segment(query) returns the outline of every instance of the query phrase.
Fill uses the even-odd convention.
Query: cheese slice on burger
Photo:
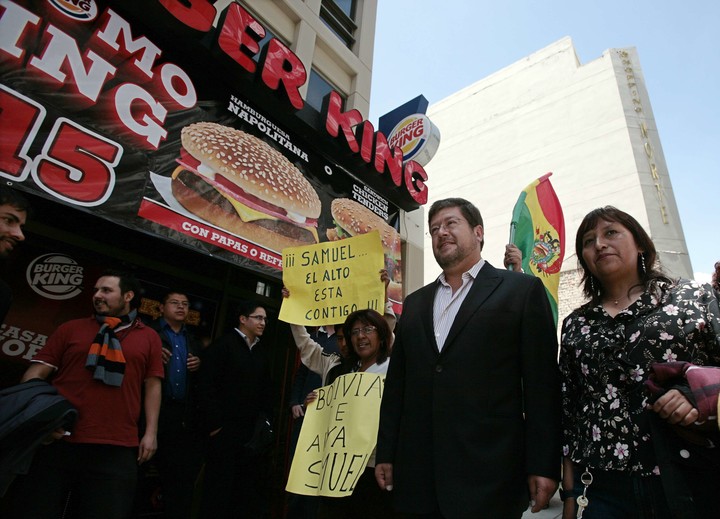
[[[172,174],[173,193],[182,205],[210,222],[276,250],[286,247],[318,242],[317,221],[322,207],[317,194],[306,178],[284,155],[265,142],[245,132],[214,123],[200,122],[183,128],[181,136],[183,147],[178,167]],[[238,221],[228,214],[227,206],[219,202],[223,198],[233,209]]]

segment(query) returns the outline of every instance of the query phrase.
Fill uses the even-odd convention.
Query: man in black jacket
[[[557,361],[557,340],[552,314],[541,279],[495,268],[483,259],[484,229],[479,209],[465,199],[452,198],[436,201],[429,210],[428,223],[434,256],[442,271],[438,279],[406,297],[385,382],[381,406],[375,472],[381,488],[392,491],[395,508],[409,517],[429,519],[521,518],[531,498],[533,512],[541,511],[555,492],[560,474],[561,440],[560,377]]]
[[[205,353],[201,381],[201,394],[208,444],[203,491],[203,518],[218,519],[236,517],[260,518],[266,515],[265,489],[261,483],[268,464],[261,451],[250,447],[257,439],[256,428],[268,424],[272,411],[272,391],[267,353],[264,344],[258,344],[267,324],[267,311],[255,302],[243,302],[236,313],[238,326],[209,345]]]
[[[200,357],[202,345],[187,328],[185,322],[189,313],[189,299],[183,292],[174,290],[166,293],[160,306],[161,316],[150,325],[160,336],[162,343],[162,352],[165,374],[162,387],[162,403],[159,417],[157,463],[162,485],[162,493],[165,506],[165,516],[169,519],[189,519],[195,482],[202,463],[203,437],[199,428],[197,385],[201,362]]]

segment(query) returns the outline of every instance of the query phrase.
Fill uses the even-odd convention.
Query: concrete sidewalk
[[[559,493],[556,493],[551,500],[549,508],[548,508],[537,513],[532,513],[529,509],[523,514],[522,519],[560,519],[562,516],[563,504],[559,497]]]

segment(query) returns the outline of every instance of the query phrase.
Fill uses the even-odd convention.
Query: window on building
[[[267,27],[263,22],[265,29],[266,34],[258,43],[260,51],[251,58],[256,62],[259,62],[260,56],[262,54],[262,50],[269,41],[271,39],[276,37]]]
[[[354,34],[357,28],[355,21],[356,0],[322,0],[320,16],[324,23],[344,42],[347,47],[352,48],[355,42]]]
[[[355,16],[355,0],[331,0],[331,2],[336,4],[349,18],[354,20]]]
[[[345,101],[346,98],[336,87],[318,73],[315,69],[311,69],[310,74],[305,102],[320,112],[321,110],[324,97],[333,90],[337,91]]]

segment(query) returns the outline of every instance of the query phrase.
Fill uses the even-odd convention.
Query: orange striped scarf
[[[114,333],[114,329],[122,324],[130,324],[136,317],[138,311],[134,310],[128,314],[120,317],[105,316],[96,314],[95,318],[101,325],[93,343],[90,347],[85,367],[93,371],[93,378],[111,386],[120,387],[124,376],[126,362],[122,352],[121,344]]]

